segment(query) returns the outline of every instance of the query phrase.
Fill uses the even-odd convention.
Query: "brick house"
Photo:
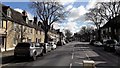
[[[114,18],[108,21],[101,29],[101,34],[103,39],[115,39],[120,42],[120,15],[119,15]]]
[[[2,11],[0,11],[1,15],[2,14],[1,18],[2,16],[1,20],[2,19],[0,22],[1,22],[0,25],[0,44],[3,52],[4,51],[11,49],[15,49],[14,48],[18,42],[26,42],[24,41],[29,42],[40,42],[44,43],[44,32],[40,27],[40,25],[39,27],[36,20],[35,22],[36,18],[34,16],[34,20],[31,22],[28,18],[26,13],[25,12],[24,10],[23,13],[18,12],[8,6],[2,5]],[[36,25],[35,23],[36,21]]]

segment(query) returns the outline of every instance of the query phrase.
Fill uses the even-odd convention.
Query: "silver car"
[[[56,45],[54,42],[50,42],[51,48],[52,50],[56,49],[57,46]]]
[[[115,52],[116,54],[120,54],[120,43],[118,43],[115,47]]]
[[[50,43],[45,43],[46,52],[50,52],[51,51],[51,47]]]
[[[31,60],[36,60],[36,57],[40,55],[43,55],[43,47],[41,46],[37,43],[38,44],[34,43],[26,42],[21,42],[23,43],[18,43],[15,48],[14,51],[14,56],[17,57],[28,57],[33,59]]]
[[[102,46],[102,43],[99,41],[95,41],[94,44],[94,46]]]

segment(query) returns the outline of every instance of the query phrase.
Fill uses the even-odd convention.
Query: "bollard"
[[[92,60],[83,60],[83,68],[95,68],[95,62]]]

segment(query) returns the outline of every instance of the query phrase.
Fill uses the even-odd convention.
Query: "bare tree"
[[[120,1],[111,0],[111,2],[99,2],[97,3],[95,8],[89,10],[91,11],[88,13],[86,13],[86,20],[88,20],[92,21],[95,26],[96,24],[96,26],[98,30],[98,38],[100,35],[100,30],[99,29],[102,24],[104,24],[112,19],[120,14]],[[117,21],[115,20],[114,20],[113,24]],[[115,32],[112,32],[113,36]],[[112,31],[114,31],[113,29]]]
[[[86,13],[86,20],[88,20],[92,21],[95,26],[97,27],[97,32],[98,30],[97,35],[97,40],[100,40],[101,39],[101,35],[100,32],[101,34],[100,27],[104,22],[103,23],[104,20],[100,13],[102,11],[97,7],[90,9],[88,13]]]
[[[101,10],[103,11],[99,12],[102,18],[107,20],[107,22],[110,21],[111,21],[111,19],[113,20],[112,24],[114,25],[118,20],[113,19],[114,18],[119,15],[120,15],[120,1],[113,0],[110,2],[105,2],[107,3],[104,2],[98,3],[100,6],[100,10]],[[112,38],[115,39],[116,38],[114,28],[115,30],[115,26],[112,26],[111,30],[112,32]],[[111,22],[109,22],[109,23],[110,23]]]
[[[90,35],[94,29],[92,27],[86,26],[88,27],[85,26],[84,25],[78,33],[82,39],[87,40],[85,41],[90,41]]]
[[[94,25],[97,27],[98,31],[100,27],[103,22],[102,23],[103,19],[102,17],[101,17],[99,12],[101,11],[96,7],[92,9],[91,8],[87,14],[86,12],[86,18],[85,16],[86,20],[89,20],[93,22],[93,26]]]
[[[66,29],[65,32],[66,39],[69,40],[71,38],[72,34],[72,32],[70,30]]]
[[[120,13],[120,1],[116,1],[112,0],[111,2],[104,2],[98,3],[100,6],[100,10],[104,10],[100,13],[102,17],[107,19],[107,21],[119,15]]]
[[[58,2],[32,2],[31,4],[31,8],[35,9],[34,10],[34,11],[39,18],[40,19],[39,23],[41,26],[41,27],[45,32],[45,42],[48,42],[48,38],[47,34],[52,24],[53,23],[57,21],[60,22],[65,19],[66,13],[66,11],[64,9],[63,5],[62,5]]]

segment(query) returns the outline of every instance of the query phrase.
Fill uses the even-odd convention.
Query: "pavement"
[[[3,64],[11,62],[13,58],[14,52],[14,50],[8,50],[10,51],[6,51],[2,52],[0,57],[2,62],[1,63]]]
[[[20,59],[22,60],[18,59],[18,60],[13,59],[9,62],[7,63],[3,63],[2,67],[4,68],[8,68],[6,67],[11,68],[9,67],[19,68],[19,67],[21,68],[21,66],[24,68],[32,68],[36,67],[41,68],[60,68],[58,67],[63,68],[83,68],[83,60],[91,60],[95,61],[95,67],[98,68],[120,68],[120,56],[116,55],[113,53],[108,52],[104,51],[102,47],[96,47],[89,45],[87,44],[89,43],[81,42],[71,42],[63,46],[58,47],[56,50],[51,50],[53,51],[49,52],[42,57],[37,57],[37,60],[35,61],[31,61],[27,60],[24,58]]]
[[[0,57],[5,57],[14,55],[14,50],[8,50],[10,51],[6,51],[2,52],[2,56]]]

